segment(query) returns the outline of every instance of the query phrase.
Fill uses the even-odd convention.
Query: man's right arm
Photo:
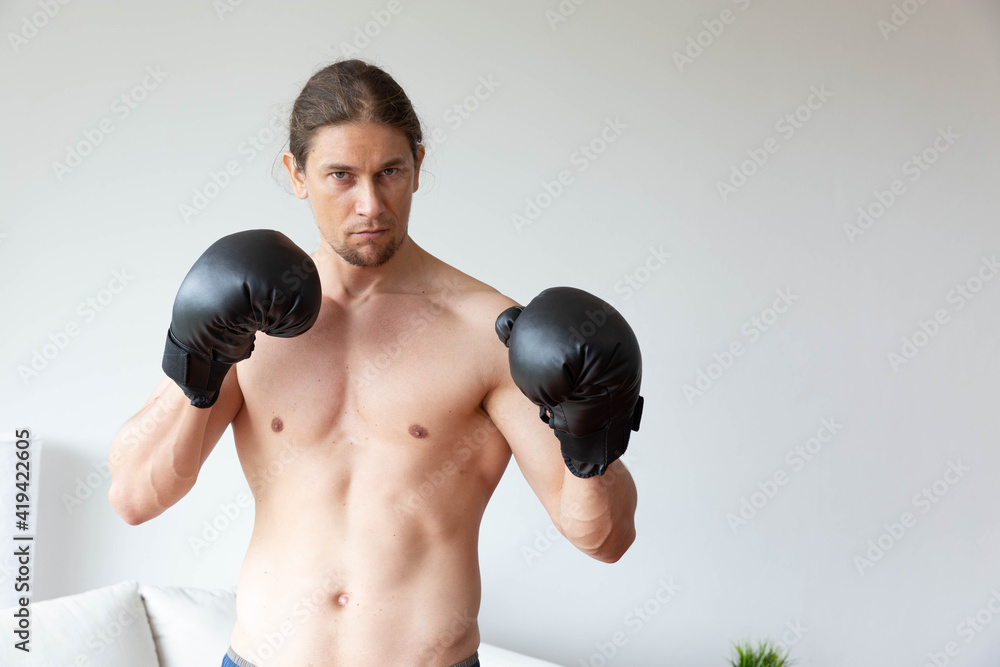
[[[108,502],[125,521],[134,526],[157,516],[178,501],[192,488],[204,461],[244,403],[233,366],[251,355],[257,331],[283,338],[297,337],[309,329],[318,317],[322,301],[322,285],[313,260],[282,233],[271,230],[247,230],[225,236],[211,245],[197,260],[183,280],[175,298],[161,365],[167,377],[158,385],[144,407],[126,423],[114,439],[109,458],[112,480]],[[295,271],[302,279],[290,277]]]
[[[113,509],[130,525],[137,525],[156,517],[180,500],[193,486],[204,462],[243,405],[243,396],[238,383],[236,369],[232,367],[225,377],[216,403],[210,408],[196,408],[174,381],[166,377],[158,385],[143,408],[124,424],[112,442],[109,459],[112,481],[108,497]]]

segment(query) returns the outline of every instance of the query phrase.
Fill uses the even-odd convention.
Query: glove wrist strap
[[[175,381],[194,406],[200,408],[207,408],[214,405],[224,379],[232,364],[222,361],[213,359],[206,355],[190,349],[175,338],[170,329],[168,329],[162,364],[162,368],[166,375]]]
[[[604,429],[585,435],[576,435],[563,430],[554,430],[561,444],[561,450],[565,463],[572,474],[581,478],[604,475],[609,465],[624,454],[632,431],[638,431],[642,413],[643,399],[640,395],[632,412],[625,418],[610,422]]]

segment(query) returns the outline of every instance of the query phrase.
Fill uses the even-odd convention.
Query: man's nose
[[[384,205],[381,196],[375,183],[371,181],[366,182],[362,181],[358,186],[356,205],[356,211],[357,215],[371,219],[377,218],[384,210]]]

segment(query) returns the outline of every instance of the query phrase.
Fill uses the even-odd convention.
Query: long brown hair
[[[324,126],[343,123],[370,121],[398,129],[406,136],[416,164],[418,147],[423,141],[420,122],[407,95],[390,75],[378,67],[357,59],[340,61],[325,67],[312,75],[294,102],[289,122],[289,151],[294,156],[297,169],[304,173],[308,154],[317,131]]]

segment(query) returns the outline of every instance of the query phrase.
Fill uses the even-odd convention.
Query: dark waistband
[[[461,662],[451,666],[452,667],[473,667],[479,665],[478,656],[478,650],[473,655],[466,659]]]

